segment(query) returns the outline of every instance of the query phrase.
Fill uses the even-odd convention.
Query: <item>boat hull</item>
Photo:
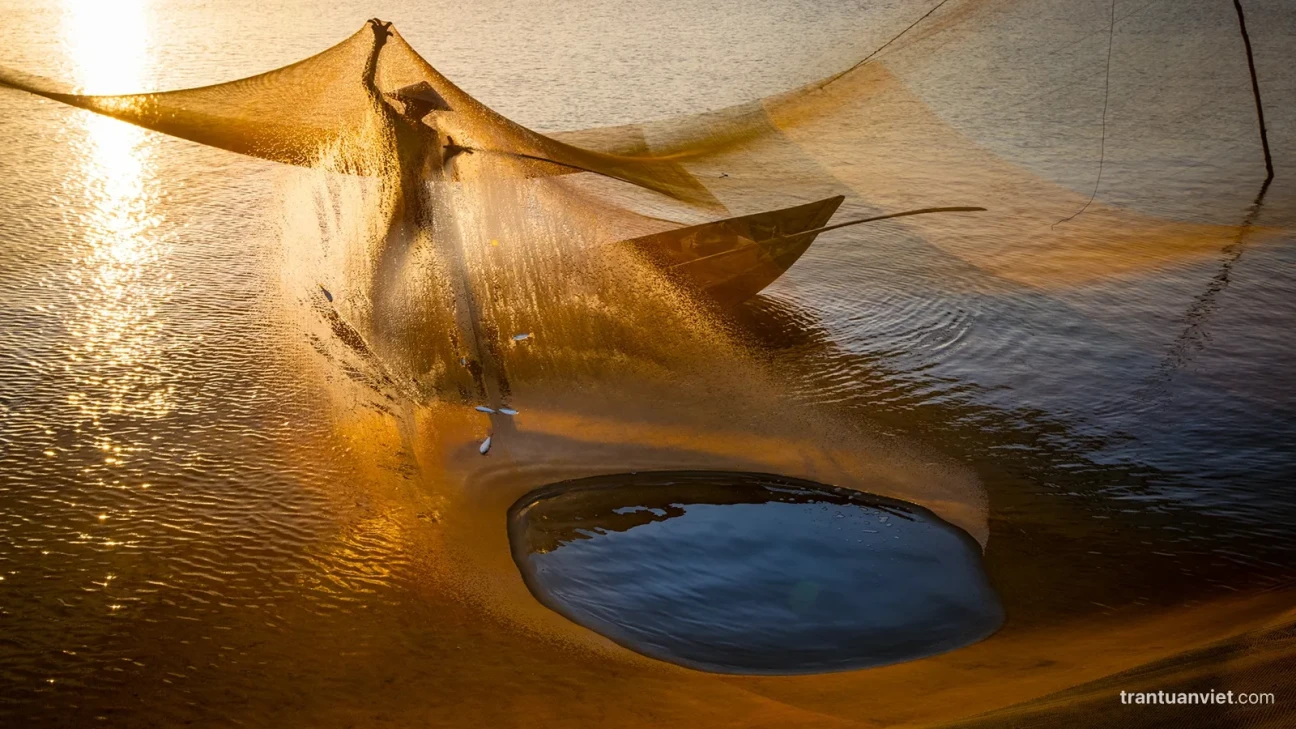
[[[622,243],[667,273],[672,279],[723,304],[737,304],[754,296],[787,271],[809,247],[844,200],[842,195],[806,204],[716,221],[627,240]]]

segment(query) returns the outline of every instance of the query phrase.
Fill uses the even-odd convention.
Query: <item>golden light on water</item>
[[[68,183],[78,215],[86,238],[77,252],[79,265],[70,274],[75,307],[67,323],[74,342],[68,354],[79,386],[72,403],[94,421],[106,414],[162,415],[173,410],[172,389],[163,374],[163,324],[157,308],[174,290],[166,264],[167,246],[159,234],[159,183],[154,174],[152,158],[157,144],[149,132],[123,122],[88,112],[75,115],[85,133],[71,135],[80,165]],[[109,2],[102,0],[65,0],[63,21],[68,53],[74,63],[77,82],[82,89],[97,93],[136,91],[148,85],[146,77],[150,28],[147,3],[140,0]]]
[[[142,73],[146,64],[149,39],[149,16],[147,0],[63,0],[63,33],[69,54],[75,63],[74,71],[78,85],[83,92],[99,94],[128,93],[141,91]]]

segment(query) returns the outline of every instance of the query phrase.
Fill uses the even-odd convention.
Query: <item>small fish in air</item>
[[[521,341],[531,338],[532,334],[528,332],[524,333],[515,334],[512,338],[513,341]]]
[[[321,284],[318,285],[320,289],[326,298],[328,302],[332,303],[334,300],[334,298],[330,291]]]
[[[481,444],[479,448],[479,453],[483,455],[487,454],[491,446],[492,438],[491,436],[487,436]]]
[[[517,410],[510,408],[499,408],[498,412],[505,415],[512,416],[519,414]]]
[[[492,414],[496,412],[495,410],[489,407],[485,406],[476,406],[474,410],[485,413]]]

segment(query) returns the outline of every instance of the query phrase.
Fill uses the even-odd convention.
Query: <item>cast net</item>
[[[916,387],[876,393],[860,382],[871,363],[825,334],[799,305],[818,296],[829,313],[848,309],[857,291],[841,285],[843,263],[824,258],[782,290],[784,298],[733,314],[678,288],[670,272],[698,268],[726,241],[809,243],[827,223],[937,206],[986,208],[979,213],[906,217],[876,239],[853,227],[836,240],[843,261],[867,245],[886,266],[923,268],[924,295],[943,301],[1060,297],[1205,261],[1221,267],[1181,318],[1165,367],[1181,368],[1200,347],[1232,266],[1247,249],[1290,237],[1296,193],[1289,176],[1296,103],[1296,71],[1289,62],[1296,15],[1284,1],[1246,2],[1276,179],[1267,181],[1255,90],[1234,4],[1218,0],[948,0],[902,4],[882,42],[848,70],[782,94],[701,114],[611,128],[540,134],[497,114],[436,71],[394,31],[372,22],[338,45],[298,63],[243,80],[195,89],[117,96],[84,96],[50,82],[0,68],[2,83],[198,143],[312,169],[318,183],[297,190],[301,210],[330,209],[328,224],[287,227],[330,253],[315,272],[329,299],[315,301],[351,354],[363,361],[378,397],[427,408],[407,426],[429,437],[424,461],[446,463],[446,491],[489,483],[515,496],[544,481],[662,465],[772,472],[846,485],[923,504],[1000,552],[994,577],[1010,613],[1004,632],[954,657],[794,683],[752,681],[745,692],[777,701],[796,720],[858,717],[860,696],[909,697],[920,686],[929,705],[878,698],[869,717],[881,724],[950,724],[978,715],[986,726],[1081,726],[1118,709],[1118,690],[1230,690],[1291,692],[1291,602],[1272,559],[1201,568],[1242,588],[1235,599],[1204,598],[1191,609],[1157,612],[1096,567],[1085,586],[1041,596],[1033,578],[1076,565],[1091,545],[1138,551],[1152,519],[1118,535],[1042,511],[993,518],[985,491],[1017,506],[1012,488],[982,481],[830,404],[874,396],[868,412],[919,420],[910,430],[939,430],[938,416],[924,422]],[[1009,432],[996,442],[982,410],[927,402],[950,419],[977,420],[975,431],[940,430],[961,458],[1017,458],[1065,489],[1109,465],[1036,447],[1057,431]],[[520,403],[533,415],[528,433],[494,430],[493,460],[477,458],[478,440],[453,442],[474,402],[495,409]],[[745,298],[787,269],[804,248],[756,260],[738,273],[708,266],[700,278]],[[1158,706],[1147,713],[1148,725],[1193,724],[1198,708]],[[1237,726],[1281,726],[1291,712],[1228,712]],[[1165,593],[1195,600],[1209,576],[1165,578]],[[779,352],[752,356],[748,344],[780,331]],[[697,682],[724,706],[732,686]],[[1050,540],[1044,547],[1013,540],[1028,528]],[[1097,563],[1115,572],[1131,568],[1122,558]],[[409,130],[413,114],[437,134]],[[1249,552],[1285,549],[1257,542]]]

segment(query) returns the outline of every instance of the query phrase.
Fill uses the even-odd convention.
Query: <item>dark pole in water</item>
[[[1251,45],[1240,0],[1234,0],[1247,57],[1265,161],[1267,174],[1252,205],[1239,228],[1236,241],[1224,248],[1225,258],[1219,271],[1202,294],[1195,299],[1183,318],[1185,327],[1159,366],[1155,386],[1159,395],[1167,393],[1169,379],[1189,362],[1196,351],[1203,349],[1208,338],[1206,327],[1212,315],[1218,307],[1217,297],[1229,284],[1233,269],[1245,250],[1249,234],[1260,212],[1263,201],[1274,176],[1274,172]]]
[[[1251,44],[1247,30],[1241,0],[1234,0],[1234,5],[1238,16],[1241,33],[1244,42],[1257,115],[1267,174],[1265,182],[1266,187],[1274,176],[1274,170],[1268,141],[1263,109]]]

